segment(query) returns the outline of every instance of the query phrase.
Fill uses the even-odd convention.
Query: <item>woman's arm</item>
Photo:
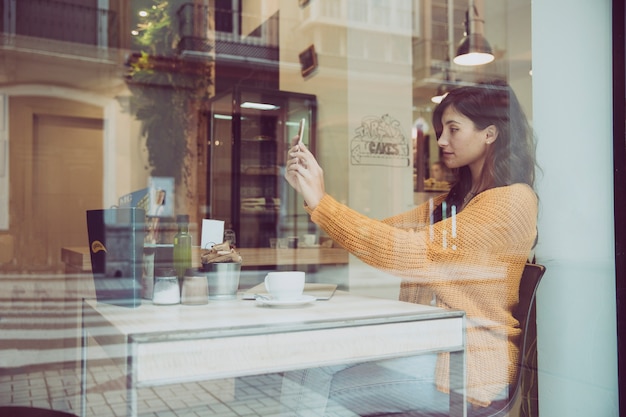
[[[443,279],[461,279],[465,276],[489,276],[490,267],[494,272],[493,276],[501,275],[500,269],[508,267],[512,262],[523,263],[532,247],[536,233],[537,201],[536,196],[531,188],[523,184],[494,188],[479,194],[457,215],[431,225],[429,221],[429,206],[423,205],[412,211],[381,221],[371,219],[340,203],[325,193],[323,172],[312,153],[300,142],[290,149],[285,178],[303,196],[312,219],[317,224],[335,241],[368,264],[406,278],[417,280],[422,278],[431,282]],[[440,198],[432,204],[438,205]]]
[[[385,223],[391,226],[403,229],[412,229],[416,231],[420,230],[426,227],[431,223],[430,214],[436,207],[438,207],[445,198],[447,194],[442,194],[435,197],[411,210],[382,220]]]
[[[393,227],[397,220],[378,221],[369,218],[338,202],[328,195],[323,196],[315,210],[310,210],[312,220],[326,231],[331,238],[368,264],[406,278],[436,280],[438,275],[444,277],[463,275],[474,266],[479,267],[487,263],[511,257],[523,259],[527,256],[535,237],[536,229],[537,202],[535,194],[527,185],[516,185],[488,190],[475,197],[467,207],[454,217],[416,230]],[[406,222],[410,215],[400,216],[401,221]]]

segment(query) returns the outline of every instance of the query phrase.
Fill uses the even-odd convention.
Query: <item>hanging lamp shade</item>
[[[456,55],[453,62],[459,65],[468,66],[484,65],[491,62],[495,59],[491,47],[482,34],[478,33],[470,33],[463,38],[459,44]]]

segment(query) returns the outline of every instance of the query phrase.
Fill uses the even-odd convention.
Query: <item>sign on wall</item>
[[[371,165],[393,167],[406,167],[410,166],[410,148],[407,136],[403,132],[402,126],[398,120],[388,114],[381,116],[367,116],[363,117],[358,128],[355,129],[355,134],[350,143],[351,165]]]

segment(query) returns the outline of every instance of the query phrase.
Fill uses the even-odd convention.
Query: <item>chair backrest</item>
[[[536,314],[536,292],[546,269],[543,265],[527,263],[524,269],[520,283],[519,294],[519,303],[514,315],[519,320],[522,331],[520,349],[520,366],[517,384],[513,398],[517,395],[521,396],[521,402],[520,417],[538,417],[538,389],[537,366],[537,337]]]
[[[501,417],[514,415],[522,417],[538,417],[537,351],[536,305],[535,301],[536,292],[546,269],[543,265],[527,263],[524,268],[519,287],[519,300],[517,308],[513,312],[515,318],[519,321],[521,330],[520,343],[520,355],[517,380],[511,388],[508,400],[497,406],[497,411],[482,414],[486,417]],[[519,410],[515,409],[519,406]]]

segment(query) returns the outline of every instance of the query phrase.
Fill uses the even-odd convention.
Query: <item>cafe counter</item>
[[[296,267],[330,265],[339,265],[348,263],[348,252],[342,248],[311,247],[311,248],[282,249],[266,248],[237,248],[243,260],[242,266],[247,269],[252,268],[264,269],[281,266],[289,266]],[[91,261],[88,247],[65,247],[61,249],[61,258],[65,265],[67,273],[80,273],[91,272]],[[199,264],[199,250],[195,250],[194,263]]]

